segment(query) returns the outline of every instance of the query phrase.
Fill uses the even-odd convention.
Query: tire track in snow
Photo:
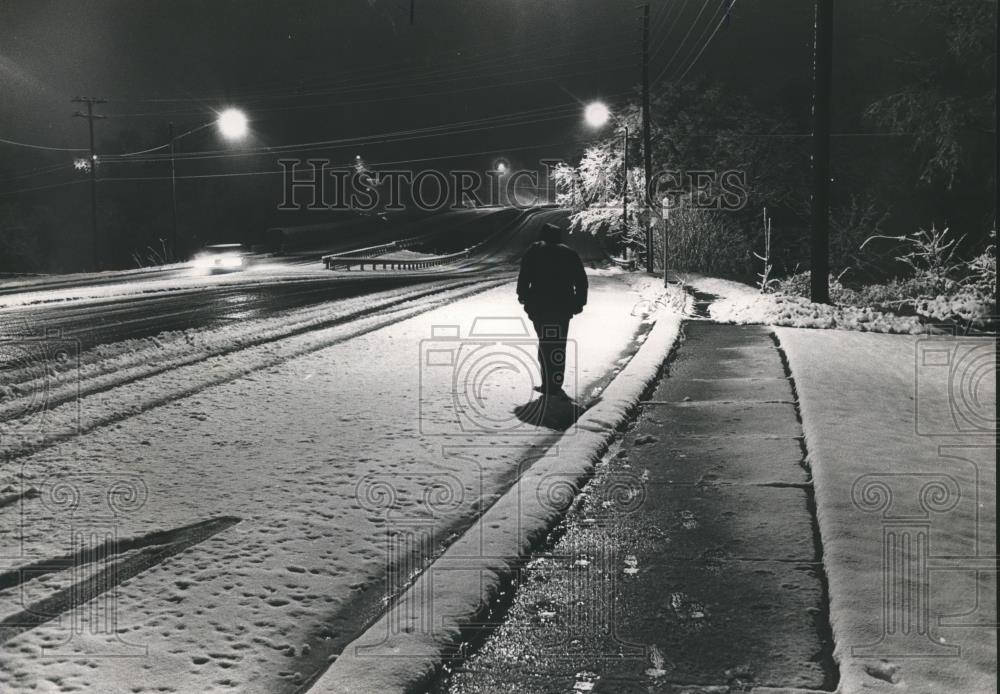
[[[43,437],[0,438],[0,455],[11,461],[36,453],[103,426],[119,422],[151,409],[298,357],[318,351],[507,283],[512,280],[506,278],[483,281],[461,282],[456,286],[430,293],[431,300],[412,307],[413,298],[394,303],[388,315],[384,305],[370,311],[364,316],[323,328],[309,327],[293,334],[209,356],[189,364],[172,364],[152,375],[97,389],[84,398],[74,398],[45,412],[47,421]],[[17,432],[18,418],[5,421],[9,428]]]
[[[2,385],[22,391],[24,395],[0,404],[0,422],[20,419],[37,393],[44,393],[43,408],[50,409],[82,397],[93,395],[182,366],[194,364],[218,356],[234,353],[246,348],[265,344],[308,332],[336,326],[442,292],[469,285],[475,282],[464,281],[406,294],[401,297],[385,300],[373,305],[332,318],[306,320],[272,331],[214,347],[210,346],[204,351],[181,355],[157,364],[144,363],[142,372],[122,373],[122,365],[116,365],[117,370],[110,373],[103,371],[80,380],[73,380],[73,368],[69,372],[65,382],[52,389],[51,380],[59,375],[45,373],[27,381],[18,381],[17,371]],[[18,370],[33,375],[46,364],[30,364]]]

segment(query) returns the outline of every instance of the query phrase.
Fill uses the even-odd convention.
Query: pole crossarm
[[[79,111],[73,112],[73,117],[87,118],[88,123],[90,164],[91,229],[93,252],[93,265],[95,270],[100,271],[102,263],[102,258],[97,216],[97,168],[98,160],[95,143],[94,130],[94,121],[104,119],[108,117],[93,112],[94,105],[107,103],[107,99],[78,96],[71,99],[71,103],[81,103],[86,105],[86,113]]]

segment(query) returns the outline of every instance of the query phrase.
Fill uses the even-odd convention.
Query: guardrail
[[[612,256],[609,256],[611,263],[621,268],[629,270],[636,270],[636,262],[635,258],[629,259]]]
[[[399,250],[407,248],[414,245],[419,241],[421,237],[412,237],[410,238],[398,240],[383,244],[353,250],[330,254],[322,256],[322,260],[327,269],[332,269],[336,265],[341,265],[340,259],[347,258],[369,258],[387,254],[395,250]]]
[[[359,271],[364,271],[366,265],[370,264],[373,271],[380,265],[382,269],[399,269],[404,270],[425,268],[443,264],[468,257],[473,249],[469,248],[462,251],[446,255],[404,259],[382,258],[375,256],[342,256],[330,259],[327,268],[343,267],[349,271],[357,264]]]

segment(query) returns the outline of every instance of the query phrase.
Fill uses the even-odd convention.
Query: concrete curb
[[[574,430],[534,463],[482,517],[425,570],[387,613],[347,646],[333,664],[309,689],[310,694],[408,693],[421,691],[433,678],[443,660],[458,651],[463,641],[462,628],[480,622],[502,591],[502,586],[516,575],[518,564],[540,543],[568,509],[582,480],[592,469],[659,370],[679,335],[682,315],[662,314],[635,355],[606,389],[601,400],[579,419]]]

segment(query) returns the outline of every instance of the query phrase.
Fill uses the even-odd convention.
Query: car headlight
[[[218,262],[219,266],[226,268],[232,268],[241,267],[244,261],[242,257],[238,255],[226,255],[219,258]]]

